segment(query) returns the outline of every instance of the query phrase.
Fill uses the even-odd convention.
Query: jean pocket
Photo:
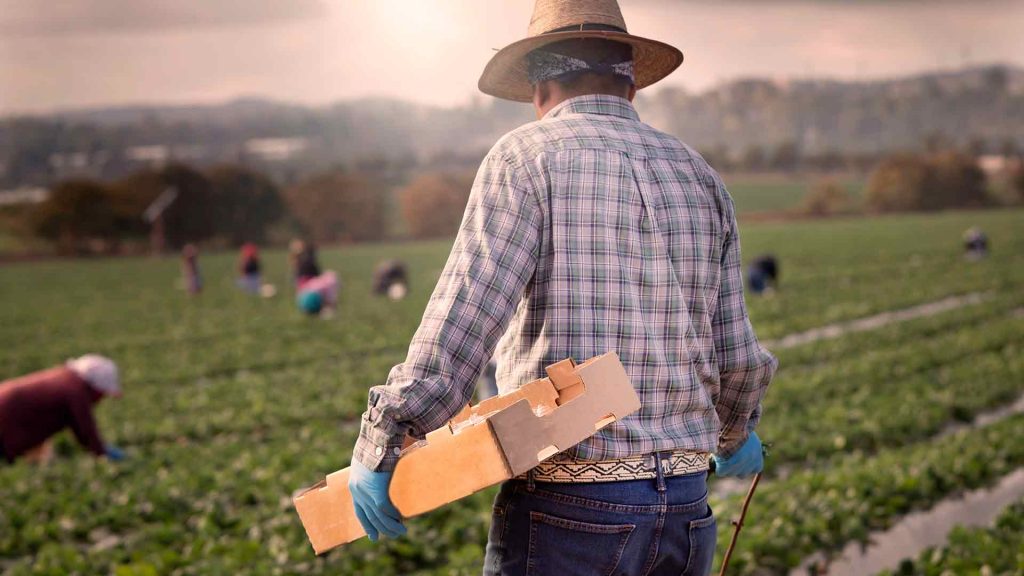
[[[705,576],[710,574],[714,559],[717,537],[717,523],[712,510],[708,505],[706,516],[689,522],[688,528],[689,548],[689,554],[686,566],[681,576]]]
[[[530,533],[527,566],[527,576],[541,576],[612,575],[617,567],[630,535],[635,528],[636,524],[599,524],[566,519],[538,512],[530,512]]]

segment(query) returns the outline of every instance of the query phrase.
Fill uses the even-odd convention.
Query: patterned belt
[[[708,471],[710,454],[705,452],[680,451],[650,454],[613,460],[597,461],[567,460],[551,460],[543,462],[529,472],[518,477],[523,480],[527,479],[527,475],[532,474],[534,481],[562,483],[588,483],[652,479],[656,477],[655,456],[662,459],[662,474],[667,477]]]

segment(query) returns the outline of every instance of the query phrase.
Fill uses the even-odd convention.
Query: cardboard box
[[[463,410],[445,426],[427,434],[425,439],[406,448],[397,463],[390,488],[391,500],[404,517],[416,516],[528,471],[544,460],[583,441],[605,426],[639,409],[639,399],[615,353],[607,353],[577,365],[569,358],[546,368],[548,378],[533,381],[513,392],[495,397]],[[325,480],[295,496],[293,501],[315,552],[319,554],[366,536],[356,517],[348,487],[348,468],[329,474]]]

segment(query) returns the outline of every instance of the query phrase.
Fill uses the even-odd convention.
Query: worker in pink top
[[[102,356],[90,354],[69,361],[61,366],[36,372],[0,383],[0,461],[9,463],[41,447],[54,435],[66,428],[70,428],[81,445],[95,456],[117,461],[125,457],[121,450],[102,441],[93,414],[93,409],[97,402],[108,396],[121,397],[121,392],[117,366],[113,361]]]

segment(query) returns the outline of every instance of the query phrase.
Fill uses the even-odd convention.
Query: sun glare
[[[456,20],[452,14],[453,2],[437,0],[376,0],[371,4],[375,18],[382,27],[390,30],[390,34],[415,41],[450,36],[457,32]]]

